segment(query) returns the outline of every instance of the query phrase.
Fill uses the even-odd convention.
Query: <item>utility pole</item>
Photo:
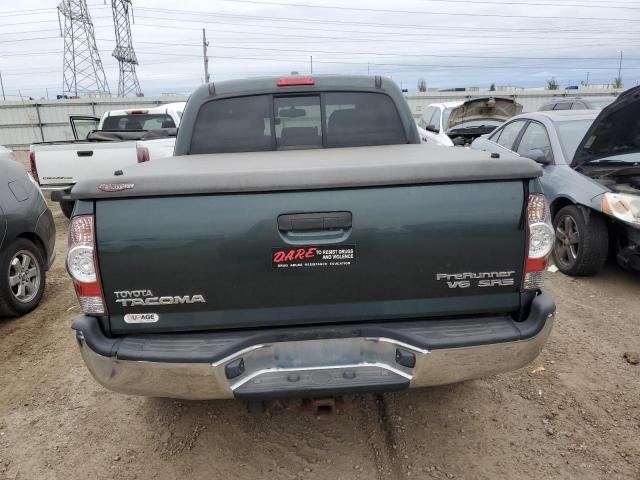
[[[586,83],[585,87],[586,86],[590,85],[589,84],[589,76],[590,72],[587,72]]]
[[[2,79],[2,75],[0,71],[0,85],[2,90],[3,100],[6,100],[5,94],[4,87]]]
[[[313,74],[313,57],[311,54],[310,59],[310,73]]]
[[[621,71],[623,56],[624,50],[620,50],[616,52],[619,53],[620,53],[619,67],[618,74],[618,78],[621,79]]]
[[[209,84],[210,77],[208,69],[209,60],[207,54],[207,48],[209,44],[206,38],[206,33],[204,28],[202,29],[203,41],[203,49],[204,71],[204,79],[205,83]]]

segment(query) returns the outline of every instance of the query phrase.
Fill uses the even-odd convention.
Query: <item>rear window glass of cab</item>
[[[401,144],[407,142],[402,122],[392,99],[387,94],[366,92],[323,92],[319,94],[272,95],[268,94],[212,100],[201,107],[194,126],[190,150],[191,154],[244,152],[295,149],[348,147]]]
[[[168,128],[176,128],[175,121],[167,114],[128,114],[126,115],[114,115],[106,117],[103,122],[102,129],[105,130],[148,130]]]

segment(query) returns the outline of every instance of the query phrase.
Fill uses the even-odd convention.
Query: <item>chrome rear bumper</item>
[[[555,306],[546,293],[533,300],[543,303],[532,310],[528,323],[534,333],[529,338],[449,348],[426,348],[393,338],[380,336],[278,341],[256,344],[240,349],[214,362],[162,361],[146,361],[118,358],[118,354],[99,353],[90,347],[84,336],[90,331],[84,332],[75,326],[83,359],[96,380],[108,389],[126,394],[191,399],[240,398],[264,398],[284,396],[323,396],[362,391],[380,391],[448,384],[508,371],[525,366],[539,355],[552,329]]]

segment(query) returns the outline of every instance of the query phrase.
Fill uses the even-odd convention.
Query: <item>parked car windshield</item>
[[[457,123],[451,128],[458,130],[458,129],[471,128],[485,126],[497,127],[503,124],[505,122],[502,120],[497,120],[488,118],[484,119],[465,121]],[[447,129],[449,121],[453,108],[446,108],[443,113],[443,128]]]
[[[615,99],[614,97],[610,97],[612,98],[593,100],[589,100],[589,104],[590,104],[592,109],[595,109],[600,110],[612,103]]]
[[[443,117],[442,121],[443,129],[447,129],[448,124],[451,113],[453,109],[454,108],[446,108],[443,112]]]
[[[577,148],[585,135],[588,129],[593,122],[593,119],[586,119],[582,120],[572,120],[557,122],[554,123],[564,152],[567,163],[571,163]]]
[[[637,164],[640,160],[640,153],[636,152],[630,153],[617,155],[601,158],[594,160],[588,161],[589,165],[594,165],[611,163],[619,164],[617,163],[622,163]]]
[[[459,123],[451,128],[457,130],[459,129],[479,127],[497,127],[504,123],[503,121],[490,119],[481,119],[479,120],[475,120],[463,122]]]

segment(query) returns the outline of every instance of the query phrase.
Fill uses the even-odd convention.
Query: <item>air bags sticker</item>
[[[272,248],[272,267],[280,269],[309,268],[342,267],[352,266],[355,261],[355,246],[351,245],[342,245],[332,246],[310,246],[294,248]]]

